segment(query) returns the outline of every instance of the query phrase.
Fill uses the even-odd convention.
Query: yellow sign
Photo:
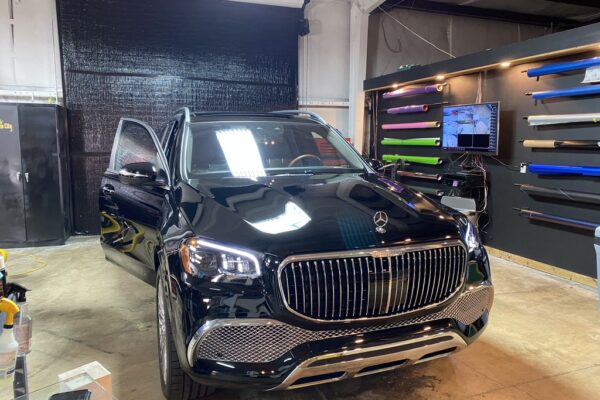
[[[1,119],[0,120],[0,131],[8,131],[12,133],[13,131],[13,126],[12,124]]]

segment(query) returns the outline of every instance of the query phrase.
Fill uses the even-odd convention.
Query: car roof
[[[316,125],[321,125],[311,117],[292,114],[263,112],[192,112],[190,116],[190,123],[201,122],[230,121],[238,120],[259,121],[286,121],[300,123],[312,123]]]

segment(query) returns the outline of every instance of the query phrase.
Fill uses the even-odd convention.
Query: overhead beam
[[[355,6],[364,13],[368,14],[372,12],[385,2],[385,0],[354,0],[353,2]]]
[[[584,6],[594,8],[600,10],[600,5],[598,1],[599,0],[546,0],[551,2],[560,3],[573,5]]]
[[[577,21],[564,18],[558,18],[493,9],[483,8],[471,6],[450,4],[427,0],[413,0],[398,3],[398,0],[388,0],[386,3],[391,9],[396,8],[438,13],[443,14],[481,18],[506,22],[527,24],[547,27],[557,25],[562,28],[571,28],[583,25]]]
[[[264,5],[275,6],[295,8],[301,8],[303,4],[303,0],[228,0],[231,1],[249,3]]]

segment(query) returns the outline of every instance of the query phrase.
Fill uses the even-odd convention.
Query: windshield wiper
[[[270,177],[292,176],[299,176],[310,175],[314,175],[315,173],[311,171],[306,171],[302,172],[288,173],[283,173],[279,174],[267,175]]]

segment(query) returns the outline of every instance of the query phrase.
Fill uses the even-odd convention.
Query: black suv
[[[488,259],[474,226],[465,217],[375,172],[375,161],[366,162],[340,134],[316,115],[298,110],[267,113],[194,113],[182,108],[158,138],[149,126],[133,119],[121,119],[114,143],[110,164],[103,177],[100,196],[101,238],[106,257],[156,287],[160,376],[164,395],[169,399],[188,399],[206,396],[216,387],[239,387],[271,390],[290,389],[376,373],[445,356],[471,344],[485,328],[493,297]]]

